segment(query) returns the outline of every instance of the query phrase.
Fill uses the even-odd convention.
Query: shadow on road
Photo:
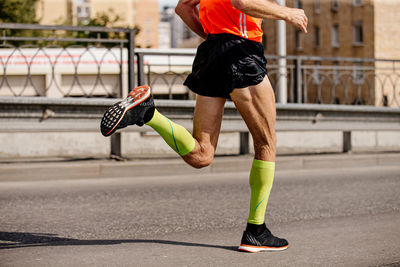
[[[7,232],[0,232],[0,250],[5,249],[20,248],[40,246],[77,246],[100,245],[112,245],[126,243],[149,243],[171,245],[194,247],[199,247],[218,248],[228,250],[237,250],[237,246],[224,246],[208,244],[203,244],[186,242],[165,240],[145,239],[139,239],[101,240],[82,240],[69,238],[57,237],[55,234],[41,233]]]

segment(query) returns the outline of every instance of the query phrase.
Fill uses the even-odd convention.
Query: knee
[[[214,155],[209,155],[198,158],[196,161],[195,161],[191,163],[191,166],[197,169],[200,169],[209,166],[212,162],[214,158]]]
[[[185,161],[191,165],[193,167],[198,169],[203,168],[209,166],[212,162],[214,158],[214,150],[211,144],[200,144],[200,148],[199,151],[186,160]]]

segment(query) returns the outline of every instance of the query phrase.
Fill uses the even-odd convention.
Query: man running
[[[307,18],[303,10],[281,6],[270,0],[180,0],[175,11],[192,30],[206,40],[198,48],[191,73],[184,83],[188,88],[197,94],[193,122],[193,136],[183,127],[173,122],[158,112],[154,105],[149,86],[141,86],[132,90],[127,98],[111,107],[104,115],[101,124],[101,131],[104,136],[109,136],[118,129],[135,124],[141,126],[145,124],[157,131],[172,149],[178,153],[188,164],[196,168],[206,167],[212,162],[217,145],[226,98],[232,100],[245,122],[253,138],[255,155],[250,174],[249,180],[251,191],[250,209],[246,229],[243,234],[239,250],[251,252],[285,250],[289,243],[284,239],[276,237],[269,231],[264,222],[266,207],[273,182],[275,166],[276,138],[274,129],[276,114],[274,91],[266,74],[266,61],[261,41],[263,33],[261,27],[262,19],[282,19],[307,32]]]

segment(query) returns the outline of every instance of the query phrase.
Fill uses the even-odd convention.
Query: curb
[[[195,169],[189,166],[179,158],[165,159],[149,159],[120,162],[105,160],[100,160],[65,162],[58,162],[0,163],[0,181],[36,181],[70,179],[85,179],[119,177],[119,178],[128,177],[166,176],[199,174],[237,172],[249,172],[253,158],[250,154],[245,156],[239,156],[217,157],[210,166],[202,169]],[[384,154],[333,154],[290,156],[281,156],[277,157],[276,166],[277,171],[311,169],[364,167],[383,166],[400,166],[400,153],[386,153]]]

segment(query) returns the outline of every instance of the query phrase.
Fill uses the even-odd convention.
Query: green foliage
[[[38,0],[0,0],[0,23],[19,23],[34,24],[38,23],[36,16],[35,7]],[[19,37],[34,37],[43,36],[43,33],[40,31],[24,30],[6,30],[4,34],[8,36]],[[32,42],[20,41],[10,41],[9,43],[13,45],[18,46],[31,43]]]
[[[120,22],[123,18],[119,15],[115,13],[112,8],[106,11],[108,12],[103,12],[97,13],[95,17],[89,19],[87,23],[79,22],[77,26],[85,26],[106,27],[110,28],[118,26],[123,28],[127,28],[130,26],[120,26]],[[104,39],[126,39],[125,33],[121,32],[120,33],[116,32],[75,32],[73,35],[74,38],[91,38],[95,39],[99,38]],[[114,43],[104,43],[100,45],[107,47],[117,45]],[[136,29],[136,35],[139,31],[139,28],[135,26],[134,29]],[[82,43],[74,43],[76,44],[87,45]],[[99,45],[98,43],[94,42],[92,44]]]
[[[97,13],[94,18],[90,18],[88,22],[85,24],[81,22],[78,22],[78,26],[86,26],[109,27],[115,27],[122,20],[121,16],[115,13],[113,9],[110,9],[106,12]],[[95,38],[110,39],[114,39],[125,38],[125,33],[105,32],[100,33],[92,32],[87,33],[85,32],[79,32],[74,36],[77,38]],[[137,35],[140,29],[136,26],[133,28],[136,29],[136,33]],[[128,26],[123,26],[120,25],[117,27],[128,28]]]
[[[36,16],[35,7],[38,0],[0,0],[0,22],[3,23],[38,23]]]
[[[72,45],[84,45],[82,46],[93,45],[112,46],[116,45],[115,43],[101,44],[94,39],[122,39],[126,38],[125,33],[109,32],[92,32],[78,31],[74,32],[61,30],[54,31],[38,30],[6,30],[4,35],[15,37],[37,37],[60,38],[90,38],[95,40],[89,44],[86,42],[66,42],[42,40],[38,41],[7,41],[7,43],[15,46],[28,45],[32,44],[41,46],[56,45],[64,46],[64,47]],[[36,24],[40,22],[36,19],[36,5],[39,0],[0,0],[0,23],[13,23]],[[120,25],[121,16],[115,13],[112,8],[105,12],[97,13],[95,17],[91,18],[86,22],[78,22],[77,26],[116,27],[117,24],[120,27],[125,27]],[[68,20],[57,24],[68,25],[73,25],[70,17]],[[139,32],[139,28],[135,26],[136,34]]]

